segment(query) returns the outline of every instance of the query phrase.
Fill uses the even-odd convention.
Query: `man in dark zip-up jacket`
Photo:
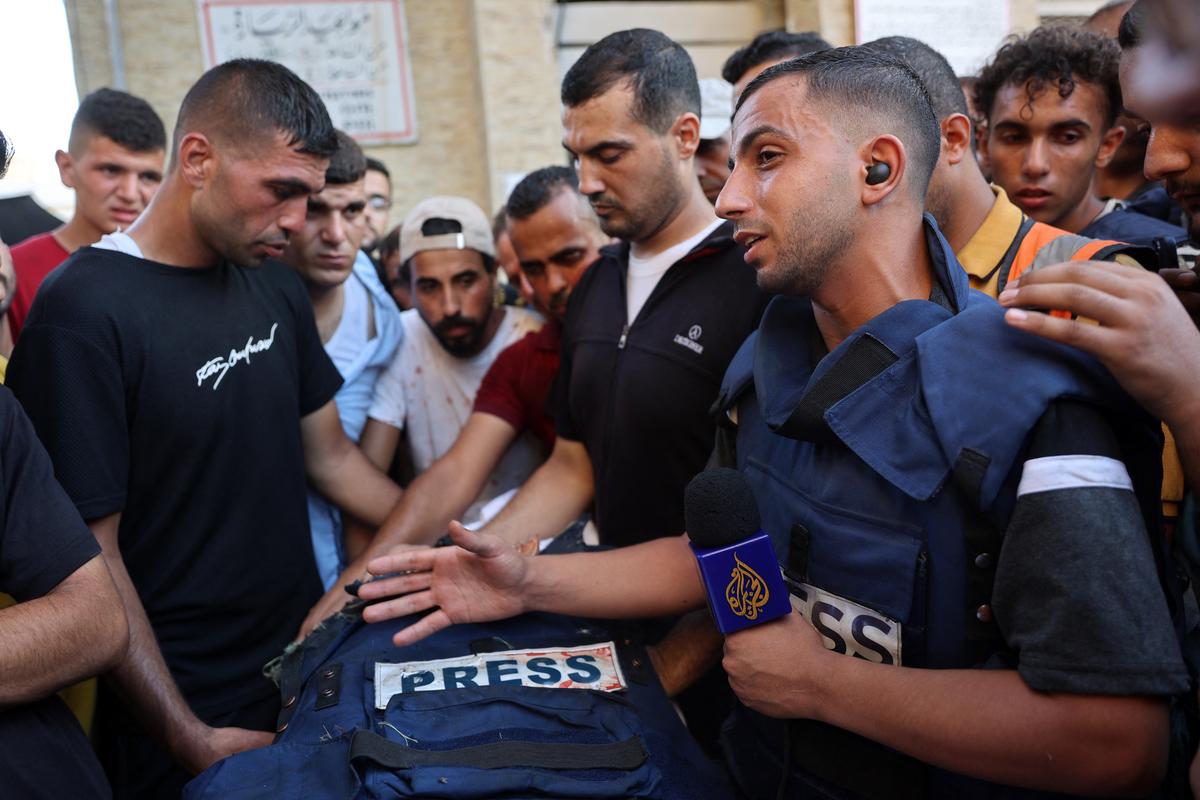
[[[588,197],[605,233],[624,241],[606,249],[573,291],[564,325],[560,368],[550,404],[559,434],[550,457],[486,529],[512,543],[556,535],[594,503],[593,514],[602,544],[624,545],[683,533],[683,488],[704,466],[715,440],[715,424],[708,414],[729,360],[756,325],[766,302],[740,246],[732,242],[732,226],[717,219],[694,174],[694,154],[699,142],[699,88],[692,62],[684,49],[658,31],[634,30],[615,33],[590,47],[568,73],[562,85],[564,146],[574,155],[581,193]],[[716,664],[721,642],[704,611],[681,619],[650,655],[666,691],[675,696]],[[730,693],[722,675],[712,672],[678,699],[694,734],[712,748]]]
[[[727,365],[744,337],[755,328],[764,305],[752,271],[742,260],[744,249],[732,241],[732,223],[724,222],[666,271],[634,320],[627,319],[626,286],[631,247],[626,243],[609,246],[578,287],[579,297],[572,300],[565,325],[555,411],[558,435],[584,444],[591,460],[596,490],[593,515],[604,544],[627,545],[683,531],[683,488],[704,464],[711,451],[715,432],[709,410]]]
[[[582,194],[588,197],[605,233],[625,241],[605,249],[573,293],[564,325],[561,365],[552,401],[558,436],[551,456],[486,530],[514,543],[556,535],[594,501],[594,518],[603,544],[624,545],[683,532],[683,487],[702,468],[713,446],[715,426],[708,412],[718,392],[723,372],[742,341],[755,328],[765,302],[741,247],[733,243],[731,225],[717,219],[696,178],[692,165],[699,140],[699,90],[692,62],[684,49],[657,31],[639,29],[614,33],[589,48],[566,75],[562,86],[564,147],[574,155]]]

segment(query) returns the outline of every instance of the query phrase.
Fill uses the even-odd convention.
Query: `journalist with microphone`
[[[744,89],[732,120],[733,171],[717,202],[717,213],[733,222],[762,288],[779,293],[730,365],[717,404],[723,424],[718,450],[747,480],[779,560],[787,567],[794,613],[726,635],[724,665],[741,703],[726,729],[725,760],[747,797],[1027,797],[1030,790],[1097,796],[1148,794],[1162,779],[1168,754],[1168,700],[1189,685],[1147,532],[1157,508],[1159,442],[1157,428],[1090,357],[1008,327],[997,303],[968,289],[966,274],[922,204],[941,140],[928,95],[914,72],[894,59],[857,48],[838,48],[770,67]],[[415,571],[363,586],[362,597],[381,601],[363,612],[370,621],[430,610],[395,638],[402,645],[449,625],[542,609],[609,618],[667,614],[702,605],[766,600],[750,578],[727,594],[705,586],[685,536],[606,552],[524,558],[496,538],[451,527],[456,547],[395,554],[372,562],[371,572]],[[772,569],[744,561],[761,578]]]

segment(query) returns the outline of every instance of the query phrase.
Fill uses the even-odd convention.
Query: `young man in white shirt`
[[[400,239],[401,262],[409,264],[414,308],[401,314],[404,339],[396,357],[380,378],[361,442],[365,454],[383,468],[391,463],[402,432],[406,433],[413,465],[419,474],[453,445],[472,410],[476,392],[489,367],[502,350],[541,326],[541,318],[526,310],[495,305],[496,258],[489,222],[482,210],[466,198],[434,197],[417,204],[402,224]],[[527,434],[505,453],[488,485],[466,516],[472,520],[485,503],[521,484],[543,459],[539,444]]]

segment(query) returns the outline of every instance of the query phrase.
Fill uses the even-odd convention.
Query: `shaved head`
[[[173,149],[177,151],[184,136],[193,132],[201,133],[217,145],[255,148],[261,145],[272,146],[281,132],[287,137],[289,145],[301,153],[327,158],[337,151],[338,143],[335,131],[323,102],[311,87],[287,68],[274,62],[252,59],[236,59],[217,66],[205,73],[189,91],[183,101],[174,132]]]

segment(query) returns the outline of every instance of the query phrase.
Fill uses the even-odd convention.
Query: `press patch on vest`
[[[1066,489],[1089,488],[1112,488],[1133,491],[1131,479],[1123,462],[1108,457],[1093,455],[1069,455],[1037,458],[1026,461],[1023,467],[1022,475],[1017,491],[1017,496]]]
[[[516,685],[534,688],[579,689],[612,692],[623,690],[626,686],[613,641],[565,649],[536,649],[493,652],[461,657],[419,662],[395,663],[377,662],[375,666],[375,708],[385,709],[393,695],[503,685]]]
[[[876,663],[902,665],[902,628],[900,623],[874,610],[832,593],[807,584],[789,581],[792,606],[812,624],[821,635],[826,648],[842,654],[854,656]]]

